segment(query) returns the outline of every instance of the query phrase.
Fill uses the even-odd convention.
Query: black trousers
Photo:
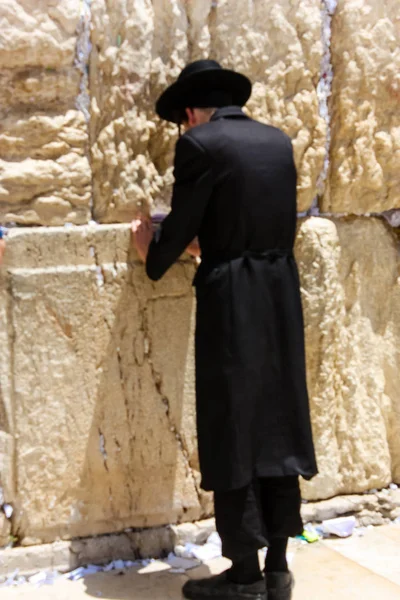
[[[303,530],[303,524],[300,513],[301,499],[299,480],[297,476],[272,478],[260,478],[253,480],[251,484],[243,488],[227,491],[214,493],[216,527],[222,541],[222,551],[224,556],[235,562],[240,560],[261,548],[269,545],[274,538],[283,538],[294,537],[301,534]]]

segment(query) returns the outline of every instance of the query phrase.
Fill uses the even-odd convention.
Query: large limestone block
[[[400,351],[399,299],[400,295],[399,262],[396,236],[380,219],[337,220],[312,218],[301,223],[297,241],[297,254],[301,276],[306,335],[308,378],[313,426],[320,473],[313,481],[303,486],[304,498],[317,500],[340,494],[355,493],[386,486],[391,480],[400,481],[400,418]]]
[[[8,0],[1,3],[0,13],[2,24],[0,42],[0,67],[8,68],[38,66],[50,68],[69,67],[73,61],[75,52],[75,43],[74,36],[78,24],[80,11],[80,0]]]
[[[0,126],[0,155],[7,157],[7,161],[0,159],[0,220],[28,223],[59,224],[66,222],[80,223],[88,220],[91,195],[91,172],[86,154],[87,138],[87,127],[83,114],[78,111],[70,110],[65,114],[54,117],[43,115],[34,115],[24,120],[6,119]]]
[[[333,20],[332,45],[332,60],[334,72],[333,89],[331,101],[332,125],[331,164],[328,190],[322,201],[323,211],[362,214],[387,210],[400,207],[400,124],[399,110],[400,90],[400,24],[398,0],[339,0],[337,10]]]
[[[90,217],[91,187],[91,172],[88,160],[88,129],[84,116],[76,107],[77,99],[84,90],[81,85],[82,73],[75,65],[76,48],[78,40],[77,31],[84,33],[82,3],[78,0],[11,0],[0,4],[0,221],[30,224],[61,225],[65,222],[86,223]]]
[[[7,252],[8,290],[12,297],[14,402],[17,476],[17,505],[20,517],[19,535],[42,541],[116,531],[129,527],[151,526],[199,518],[208,512],[207,497],[199,491],[197,466],[194,458],[195,436],[193,367],[191,362],[193,333],[192,323],[194,306],[192,288],[193,264],[191,260],[177,264],[163,281],[155,285],[146,278],[143,267],[130,250],[130,229],[123,226],[36,229],[12,232]]]
[[[172,180],[171,164],[177,131],[175,126],[160,123],[154,116],[154,104],[161,91],[177,77],[181,68],[190,60],[208,57],[217,58],[224,66],[240,69],[254,81],[254,93],[249,105],[249,112],[257,118],[283,128],[293,138],[297,164],[299,168],[299,210],[309,208],[315,193],[317,180],[324,159],[325,123],[319,114],[316,86],[318,80],[322,50],[320,4],[319,0],[302,0],[294,4],[288,0],[279,3],[269,0],[262,2],[238,2],[203,0],[160,0],[156,2],[133,0],[117,0],[111,4],[103,0],[92,0],[93,49],[91,55],[90,86],[92,97],[91,123],[92,159],[94,178],[94,208],[96,219],[106,222],[129,220],[139,206],[168,206]]]

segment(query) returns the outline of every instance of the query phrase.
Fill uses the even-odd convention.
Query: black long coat
[[[198,440],[203,489],[223,491],[247,485],[253,477],[301,475],[309,479],[317,473],[310,421],[305,371],[304,336],[298,272],[293,253],[296,223],[296,173],[290,139],[280,130],[249,119],[237,106],[217,110],[210,122],[189,131],[177,142],[175,160],[175,181],[171,211],[152,241],[147,260],[147,275],[154,280],[159,279],[178,258],[193,239],[198,236],[202,253],[202,261],[195,278],[197,302],[196,345],[196,385]]]

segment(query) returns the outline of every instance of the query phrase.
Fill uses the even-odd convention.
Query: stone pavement
[[[354,537],[347,540],[330,540],[311,545],[296,547],[292,564],[297,583],[293,600],[400,600],[400,526],[387,526],[367,531],[365,537]],[[170,574],[166,565],[157,561],[142,570],[132,569],[121,575],[115,572],[94,574],[76,582],[61,580],[53,585],[39,588],[29,585],[13,589],[1,589],[1,600],[88,600],[92,597],[107,600],[181,600],[181,587],[186,579],[185,575]],[[189,572],[189,577],[200,577],[223,570],[229,563],[222,558]]]

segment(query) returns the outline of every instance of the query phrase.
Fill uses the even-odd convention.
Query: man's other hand
[[[200,247],[199,244],[197,236],[190,244],[186,249],[186,252],[192,256],[198,258],[196,257],[200,257],[201,253]]]
[[[140,215],[138,218],[133,220],[131,224],[131,228],[133,240],[134,245],[140,258],[144,262],[146,262],[149,246],[153,238],[153,230],[152,223],[150,218],[144,215]]]

